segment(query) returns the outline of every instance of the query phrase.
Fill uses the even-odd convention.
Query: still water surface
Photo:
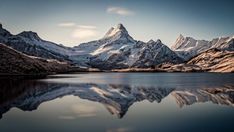
[[[81,73],[79,74],[72,74],[54,75],[44,79],[28,80],[30,79],[0,78],[0,132],[50,132],[54,131],[59,132],[79,132],[127,132],[186,131],[192,132],[203,131],[217,131],[234,132],[234,74],[196,73],[87,73],[89,74]]]

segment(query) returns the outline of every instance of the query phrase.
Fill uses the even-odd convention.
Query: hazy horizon
[[[135,39],[144,41],[161,39],[163,43],[169,46],[174,43],[177,37],[181,34],[199,39],[211,40],[213,38],[223,36],[229,36],[234,35],[233,25],[234,19],[232,8],[234,2],[230,0],[225,0],[221,2],[215,1],[189,1],[181,0],[177,1],[167,0],[150,0],[146,1],[120,0],[116,1],[112,0],[103,0],[98,2],[93,0],[88,1],[80,0],[77,1],[73,0],[64,1],[60,0],[54,2],[42,0],[41,1],[25,0],[18,1],[12,0],[0,0],[0,21],[7,30],[14,34],[17,34],[23,31],[32,31],[37,32],[40,37],[46,40],[66,45],[71,47],[83,42],[86,42],[102,38],[107,31],[112,27],[115,27],[118,23],[122,23],[126,28],[131,36]]]

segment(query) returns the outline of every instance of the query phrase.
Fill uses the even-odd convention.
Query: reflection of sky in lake
[[[233,82],[229,81],[234,78],[232,74],[216,74],[216,77],[205,74],[188,75],[180,74],[175,75],[165,74],[160,74],[162,79],[170,78],[168,80],[164,80],[164,82],[182,83],[183,78],[188,78],[185,81],[186,86],[191,85],[191,87],[179,87],[179,89],[174,89],[170,90],[166,87],[150,87],[158,82],[148,80],[158,78],[150,74],[142,75],[132,74],[134,75],[121,74],[112,76],[109,73],[102,76],[90,74],[81,74],[83,79],[78,81],[80,74],[75,83],[75,78],[64,78],[63,83],[59,83],[61,79],[52,79],[53,83],[49,83],[51,79],[27,84],[17,85],[18,88],[24,89],[24,87],[30,88],[32,85],[32,89],[27,91],[28,100],[30,95],[32,100],[42,100],[41,104],[35,109],[31,111],[25,110],[29,107],[38,103],[34,101],[24,100],[20,105],[25,104],[22,110],[14,107],[4,114],[0,121],[0,131],[56,131],[60,132],[65,131],[104,131],[108,132],[117,131],[153,131],[151,132],[160,131],[232,131],[232,124],[234,118],[233,99]],[[108,107],[119,109],[118,103],[124,106],[127,99],[133,99],[134,103],[130,105],[126,114],[121,118],[117,118]],[[85,80],[86,76],[89,78],[94,78],[96,83],[98,78],[101,80],[106,80],[106,83],[96,84],[97,83],[80,85],[79,82]],[[109,84],[114,77],[120,80],[131,80],[132,85],[117,85]],[[180,107],[176,101],[178,99],[184,99],[184,106]],[[46,100],[50,94],[56,97],[51,100]],[[216,104],[217,99],[222,103],[227,102],[231,104]],[[192,81],[198,82],[201,79],[194,89]],[[102,93],[97,94],[93,89],[98,90],[102,91]],[[215,87],[209,84],[214,80]],[[73,84],[70,83],[70,79],[74,79]],[[200,97],[196,100],[192,97]],[[225,79],[220,82],[220,78]],[[162,101],[157,102],[158,98]],[[172,78],[178,78],[174,81]],[[146,87],[139,86],[140,84],[145,86]],[[175,98],[176,95],[181,98]],[[191,104],[185,101],[191,101]],[[125,108],[120,107],[123,111]],[[47,90],[52,87],[54,89]],[[154,102],[149,102],[154,99]],[[132,82],[139,82],[133,84]],[[118,83],[121,81],[115,81]],[[150,83],[150,85],[144,82]],[[131,89],[129,94],[129,89]]]

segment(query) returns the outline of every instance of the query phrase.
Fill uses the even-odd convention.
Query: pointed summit
[[[111,27],[105,35],[104,38],[116,37],[120,38],[121,37],[128,37],[129,35],[127,30],[126,29],[123,25],[123,23],[122,25],[121,23],[117,25],[116,28]]]
[[[179,39],[185,38],[181,33],[178,38],[181,38]]]
[[[177,38],[173,45],[172,45],[171,49],[174,50],[178,49],[183,43],[185,41],[186,37],[184,37],[181,33]]]
[[[116,28],[122,30],[126,30],[126,28],[122,25],[124,24],[119,23]]]

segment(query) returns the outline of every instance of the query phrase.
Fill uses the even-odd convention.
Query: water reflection
[[[103,104],[110,113],[117,116],[118,118],[122,118],[127,112],[130,106],[137,102],[147,100],[150,102],[157,102],[159,103],[170,94],[174,99],[180,108],[186,105],[191,105],[195,103],[211,102],[215,104],[218,104],[230,106],[234,106],[234,86],[226,85],[219,87],[202,87],[194,89],[186,88],[181,89],[170,87],[160,87],[133,85],[102,84],[86,83],[73,84],[65,83],[52,83],[32,80],[18,79],[8,79],[0,79],[1,88],[0,91],[0,116],[2,119],[2,115],[10,110],[11,108],[16,107],[24,111],[29,111],[36,110],[41,103],[65,96],[70,95],[78,96],[79,98]],[[93,108],[81,107],[80,108],[78,103],[77,106],[72,107],[73,110],[77,112],[83,116],[92,116]],[[72,117],[59,117],[67,119]]]

